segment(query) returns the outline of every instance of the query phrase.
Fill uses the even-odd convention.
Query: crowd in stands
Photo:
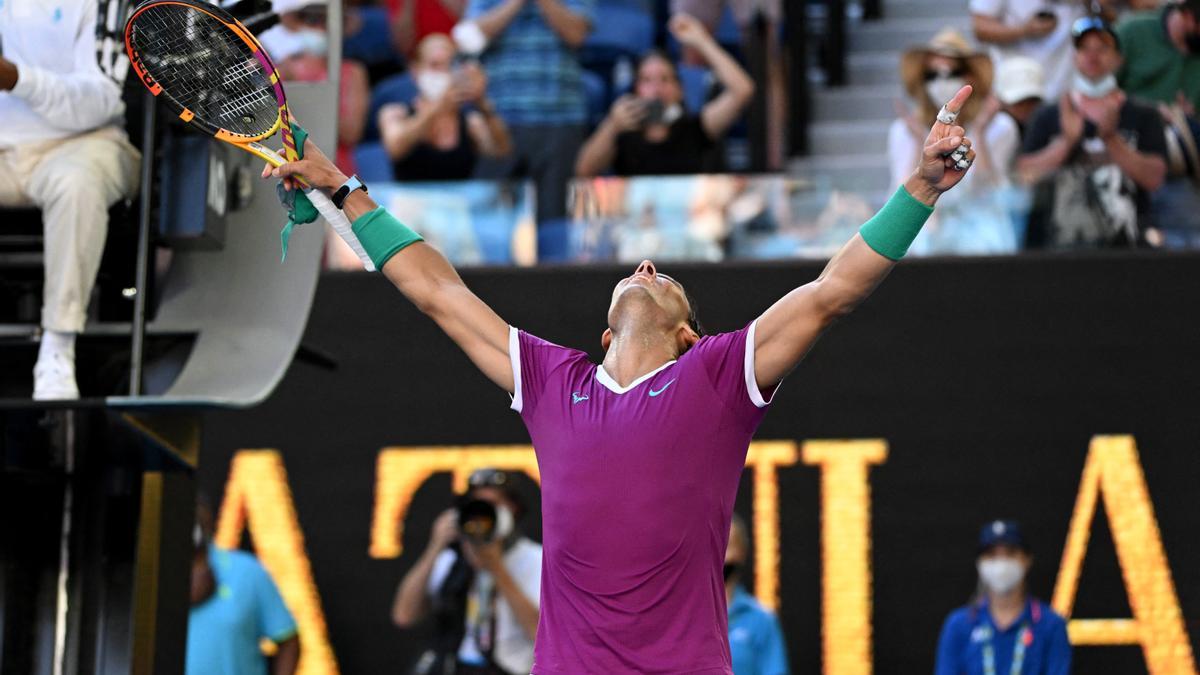
[[[570,183],[577,175],[692,174],[744,168],[731,161],[724,141],[732,132],[740,142],[749,134],[744,116],[759,90],[737,58],[764,32],[772,35],[767,48],[779,52],[782,9],[779,1],[726,3],[722,0],[391,0],[384,5],[352,4],[345,6],[338,163],[346,173],[358,172],[367,183],[522,178],[533,183],[539,260],[565,257]],[[282,22],[261,36],[289,79],[316,80],[326,77],[321,61],[327,50],[323,37],[325,0],[275,0]],[[770,84],[759,96],[761,123],[771,139],[774,167],[782,164],[783,73],[776,57],[764,71]]]
[[[1120,7],[1082,2],[1043,3],[1037,0],[971,0],[974,36],[987,53],[972,47],[964,36],[950,29],[938,33],[928,44],[909,50],[901,61],[901,78],[910,101],[889,130],[889,151],[893,184],[912,169],[920,143],[942,100],[963,84],[972,84],[976,94],[960,118],[974,142],[978,156],[971,174],[938,208],[914,250],[926,253],[1005,253],[1027,248],[1184,247],[1200,243],[1200,169],[1195,140],[1195,104],[1200,93],[1200,2],[1189,0],[1161,5]]]

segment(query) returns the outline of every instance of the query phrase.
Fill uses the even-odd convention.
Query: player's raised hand
[[[927,187],[935,193],[942,193],[954,187],[965,175],[975,157],[975,153],[963,127],[956,123],[956,119],[972,92],[972,87],[968,85],[961,88],[939,113],[925,141],[922,156],[915,175]]]

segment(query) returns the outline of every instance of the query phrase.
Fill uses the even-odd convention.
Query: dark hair
[[[682,283],[673,277],[663,274],[659,274],[676,284],[683,294],[688,306],[688,312],[687,323],[698,336],[703,337],[704,333],[703,326],[699,321],[697,315],[697,304],[695,299],[687,290]]]
[[[1181,9],[1187,11],[1197,18],[1200,18],[1200,0],[1182,0],[1176,4]]]
[[[657,48],[652,48],[642,54],[636,62],[635,72],[635,87],[636,85],[636,79],[640,74],[643,67],[647,62],[654,59],[658,59],[663,61],[670,66],[671,72],[677,84],[682,85],[682,81],[676,64],[665,51]],[[1200,0],[1195,1],[1200,2]]]

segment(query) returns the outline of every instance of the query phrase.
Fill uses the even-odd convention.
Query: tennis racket
[[[148,90],[192,128],[255,155],[275,166],[300,159],[291,128],[291,119],[279,72],[254,34],[232,16],[215,5],[199,0],[150,0],[137,6],[125,26],[126,51],[135,72]],[[345,215],[320,191],[312,190],[301,180],[310,201],[356,252],[368,268],[373,270]],[[282,137],[284,157],[262,143],[278,132]]]

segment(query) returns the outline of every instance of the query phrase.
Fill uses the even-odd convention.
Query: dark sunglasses
[[[962,77],[966,75],[966,69],[962,68],[957,68],[949,71],[935,70],[929,70],[924,73],[924,80],[928,82],[945,77]]]

